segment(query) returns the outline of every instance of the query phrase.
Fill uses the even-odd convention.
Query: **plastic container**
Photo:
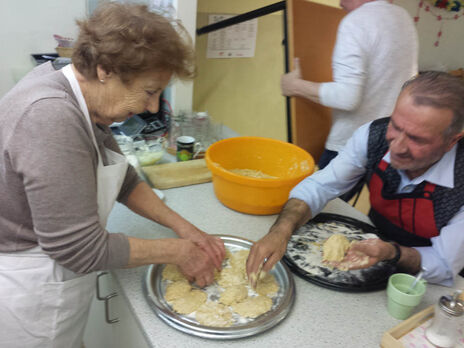
[[[289,191],[302,180],[314,172],[314,161],[311,155],[296,145],[273,139],[260,137],[234,137],[216,142],[207,149],[205,159],[208,167],[212,173],[212,178],[215,195],[225,206],[240,212],[259,215],[278,214],[288,199]],[[229,170],[246,169],[260,171],[276,178],[271,179],[257,178],[240,175]]]
[[[129,164],[133,166],[137,172],[139,176],[143,178],[143,177],[139,162],[135,154],[135,152],[134,143],[132,138],[124,135],[114,135],[114,137],[121,151],[125,156],[128,160]]]
[[[134,141],[134,153],[137,158],[139,163],[141,167],[153,165],[162,159],[164,155],[165,151],[165,143],[164,138],[159,138],[154,140],[146,139]]]
[[[196,114],[195,112],[192,122],[193,122],[195,138],[198,141],[202,144],[204,150],[208,147],[207,144],[207,140],[209,136],[209,128],[210,120],[209,116],[207,112],[197,112]]]

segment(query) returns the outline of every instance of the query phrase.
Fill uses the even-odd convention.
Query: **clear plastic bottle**
[[[442,296],[439,300],[435,308],[434,317],[430,326],[426,330],[425,334],[427,339],[433,344],[443,348],[454,347],[458,340],[460,322],[464,311],[464,303],[458,299],[461,291],[456,291],[453,296]]]
[[[206,150],[209,134],[209,125],[210,121],[208,112],[204,111],[205,112],[199,112],[195,113],[193,118],[194,132],[194,136],[198,142],[200,142],[204,150]]]

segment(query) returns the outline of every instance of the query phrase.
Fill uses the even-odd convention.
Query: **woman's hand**
[[[181,238],[189,240],[197,244],[211,259],[215,267],[219,270],[225,255],[225,250],[224,245],[221,239],[210,235],[200,230],[171,209],[159,199],[159,198],[145,182],[142,182],[133,190],[128,199],[127,206],[132,210],[138,214],[170,228]]]
[[[177,264],[183,273],[191,283],[193,282],[200,287],[203,287],[210,284],[214,281],[214,269],[215,267],[210,257],[202,248],[192,241],[180,239],[181,247],[178,255]]]
[[[214,272],[215,266],[210,256],[197,244],[191,240],[180,238],[146,239],[128,237],[129,245],[129,260],[126,267],[130,268],[150,264],[174,264],[179,266],[182,272],[190,282],[194,282],[201,287],[212,283],[214,279]]]
[[[187,230],[177,233],[181,238],[189,240],[193,242],[197,245],[209,256],[213,263],[216,269],[220,270],[223,261],[225,256],[225,249],[224,244],[221,238],[208,234],[204,232],[192,225],[190,225]]]

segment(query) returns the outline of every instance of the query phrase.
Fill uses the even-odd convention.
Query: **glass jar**
[[[426,330],[425,334],[427,339],[434,345],[445,348],[454,347],[458,340],[459,336],[459,328],[462,315],[464,312],[464,303],[458,299],[461,291],[456,291],[453,296],[442,296],[439,300],[435,307],[434,317],[430,326]]]

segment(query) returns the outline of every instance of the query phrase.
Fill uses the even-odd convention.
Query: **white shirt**
[[[332,108],[332,127],[325,145],[326,150],[340,151],[354,131],[363,124],[372,120],[391,115],[402,85],[406,81],[418,73],[418,41],[416,29],[409,14],[402,8],[381,0],[366,3],[346,15],[339,25],[332,60],[333,82],[324,83],[320,85],[319,96],[321,104]]]
[[[343,150],[322,170],[318,171],[301,182],[291,191],[290,198],[295,198],[304,201],[310,208],[313,216],[317,215],[328,202],[351,189],[365,173],[367,161],[367,145],[370,122],[359,128],[349,140]],[[431,238],[432,247],[414,247],[421,255],[421,266],[426,269],[424,277],[427,281],[452,287],[456,275],[464,268],[464,204],[455,216],[441,230],[439,236]],[[454,167],[457,145],[456,145],[422,175],[411,180],[407,176],[402,170],[398,170],[401,181],[396,193],[407,193],[412,191],[416,186],[425,181],[442,186],[454,188]],[[386,162],[390,163],[390,152],[387,152],[383,158]]]

